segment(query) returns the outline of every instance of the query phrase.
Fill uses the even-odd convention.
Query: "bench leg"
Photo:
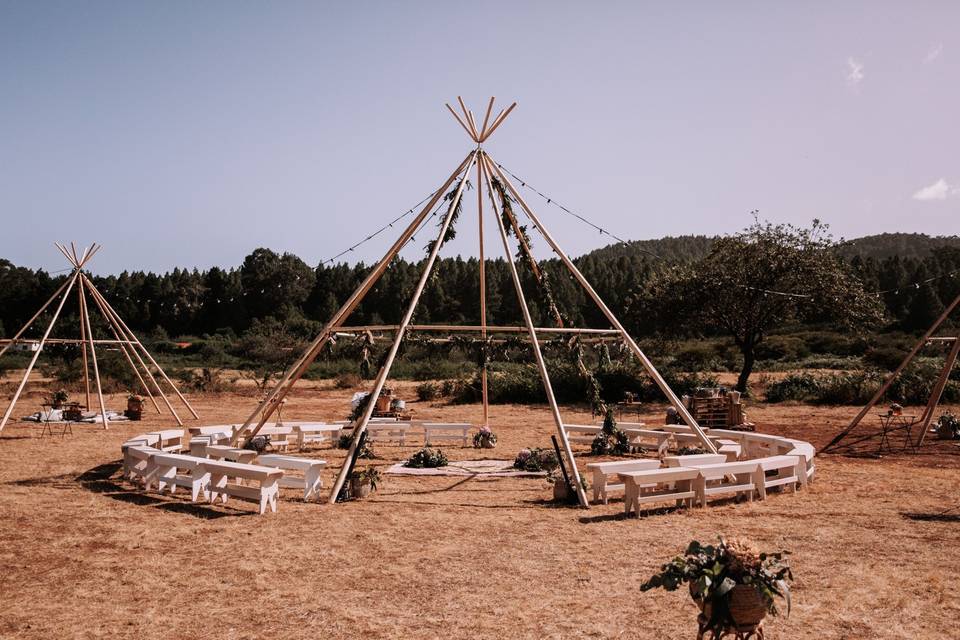
[[[269,496],[265,493],[261,493],[261,497],[259,507],[259,514],[262,515],[265,513],[266,506],[269,500]]]
[[[701,509],[706,507],[706,481],[704,477],[700,477],[694,481],[694,490],[696,494],[695,501],[700,504]]]

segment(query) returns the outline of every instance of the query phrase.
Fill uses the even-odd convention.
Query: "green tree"
[[[278,254],[268,249],[258,248],[245,258],[240,270],[240,278],[246,299],[245,304],[252,318],[261,318],[273,316],[282,318],[289,314],[289,306],[300,312],[314,286],[315,276],[314,270],[309,267],[298,257],[290,253]]]
[[[631,300],[627,317],[632,329],[654,329],[662,332],[725,333],[733,339],[744,358],[736,389],[744,392],[756,359],[756,349],[773,330],[798,321],[828,321],[851,330],[870,325],[882,319],[882,306],[876,296],[868,294],[848,265],[831,250],[835,246],[824,225],[815,219],[809,228],[757,222],[739,234],[718,239],[706,257],[695,263],[675,267],[655,276],[649,287]]]

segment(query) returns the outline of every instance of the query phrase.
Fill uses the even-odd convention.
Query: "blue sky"
[[[750,223],[753,208],[767,219],[803,224],[818,216],[843,237],[898,230],[956,235],[960,226],[960,4],[951,2],[776,3],[368,2],[0,2],[0,255],[25,266],[61,269],[64,262],[51,244],[55,240],[105,244],[92,267],[96,272],[237,264],[258,245],[295,253],[315,265],[407,209],[438,186],[472,145],[442,105],[461,94],[476,114],[490,96],[520,104],[486,146],[492,156],[545,193],[627,239],[733,232]],[[531,194],[530,201],[570,254],[582,253],[610,241]],[[443,253],[474,253],[476,232],[472,195],[457,238]],[[374,260],[391,242],[385,235],[351,254],[352,259]],[[425,243],[418,240],[404,255],[416,259]]]

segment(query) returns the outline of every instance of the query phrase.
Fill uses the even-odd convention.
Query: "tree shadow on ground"
[[[915,521],[928,522],[960,523],[960,513],[956,512],[956,507],[949,510],[937,513],[901,512],[901,515],[906,519]]]

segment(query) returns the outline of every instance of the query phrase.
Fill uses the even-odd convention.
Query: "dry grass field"
[[[114,424],[108,432],[90,425],[75,426],[73,436],[38,439],[39,427],[15,423],[0,435],[0,632],[2,638],[554,638],[694,638],[696,609],[685,593],[639,592],[640,582],[694,538],[709,541],[718,535],[751,537],[762,549],[790,549],[796,578],[792,616],[768,621],[767,638],[956,638],[960,587],[960,448],[939,442],[918,455],[863,459],[821,456],[816,480],[808,490],[749,504],[728,503],[685,512],[662,511],[639,519],[623,519],[620,500],[586,510],[549,505],[549,486],[541,479],[462,479],[387,476],[380,491],[367,500],[336,506],[299,502],[295,490],[284,490],[278,513],[258,518],[251,503],[232,501],[225,507],[196,506],[183,498],[146,494],[118,480],[119,444],[129,436],[171,425],[153,415],[143,422]],[[511,458],[522,446],[547,446],[552,427],[545,407],[493,406],[492,417],[501,442],[492,452],[446,447],[452,459]],[[749,409],[760,431],[789,434],[821,445],[853,415],[854,408],[815,408],[797,405]],[[284,416],[317,420],[343,417],[351,392],[304,384],[287,405]],[[205,424],[242,420],[255,403],[251,396],[224,394],[193,398]],[[416,403],[417,416],[477,421],[480,407]],[[330,461],[323,480],[328,487],[343,455],[324,446],[306,453]],[[416,447],[378,447],[378,466],[405,459]],[[19,414],[34,410],[40,397],[34,394],[20,403]],[[413,398],[411,387],[400,384],[401,395]],[[120,395],[111,397],[109,406],[120,408]],[[653,420],[663,408],[650,407]]]

